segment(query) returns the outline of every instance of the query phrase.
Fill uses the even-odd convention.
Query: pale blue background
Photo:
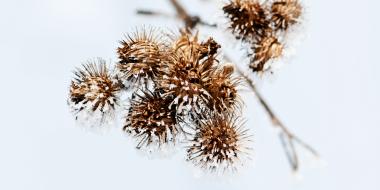
[[[220,190],[243,189],[283,189],[334,190],[338,189],[353,190],[361,189],[372,190],[380,189],[380,128],[380,102],[379,21],[379,2],[370,0],[321,0],[308,2],[309,21],[308,36],[298,48],[297,56],[275,76],[259,85],[263,93],[286,124],[318,149],[328,166],[313,169],[305,162],[301,171],[304,180],[297,182],[293,179],[276,135],[261,108],[253,98],[246,102],[251,117],[246,126],[253,129],[255,137],[255,166],[242,175],[231,180],[206,180],[194,178],[180,153],[170,159],[150,160],[136,153],[127,139],[116,129],[102,135],[84,131],[77,127],[68,111],[66,100],[72,70],[82,62],[98,56],[116,61],[115,50],[121,37],[136,26],[143,24],[161,26],[173,29],[181,23],[163,18],[150,19],[135,16],[134,8],[151,8],[169,13],[174,13],[166,0],[0,0],[0,85],[0,190],[48,190],[163,189],[167,190],[190,189],[216,189]],[[196,0],[182,0],[188,7],[201,12],[208,18],[213,19],[211,11],[205,12],[212,4]]]

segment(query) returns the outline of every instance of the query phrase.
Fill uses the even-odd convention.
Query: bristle
[[[232,116],[216,114],[210,116],[208,120],[199,122],[195,129],[195,133],[193,139],[188,143],[190,144],[187,150],[187,160],[193,163],[194,165],[203,169],[207,172],[215,173],[222,173],[231,171],[234,172],[241,167],[245,160],[249,158],[251,149],[248,144],[250,137],[247,130],[242,128],[239,118]]]
[[[153,92],[148,90],[144,90],[141,94],[135,93],[130,106],[129,112],[126,118],[126,122],[123,129],[129,134],[136,139],[138,143],[136,148],[140,149],[154,146],[159,147],[170,144],[175,144],[177,140],[177,136],[181,131],[179,123],[179,118],[177,113],[175,109],[168,106],[172,100],[170,97],[162,97],[162,94],[158,92]]]
[[[114,75],[108,69],[104,60],[100,59],[99,58],[98,62],[91,62],[83,64],[83,68],[75,70],[75,76],[74,80],[72,80],[70,88],[69,99],[68,101],[72,112],[78,120],[82,112],[87,112],[91,115],[96,112],[100,113],[100,120],[103,120],[104,116],[111,113],[115,110],[115,106],[118,105],[118,94],[121,88],[119,81],[117,81]]]
[[[207,86],[207,89],[210,93],[213,98],[213,100],[208,103],[208,107],[212,110],[214,110],[220,113],[225,112],[234,112],[236,108],[240,108],[241,102],[237,90],[238,85],[240,84],[240,80],[236,77],[231,77],[234,70],[233,66],[225,66],[213,73],[210,81]]]
[[[275,31],[276,30],[282,30],[286,31],[290,26],[295,24],[299,21],[298,20],[302,13],[302,7],[298,0],[275,0],[271,6],[271,12],[272,16],[271,19],[274,24]]]
[[[141,29],[136,31],[134,35],[126,37],[128,39],[121,41],[121,46],[117,50],[119,57],[119,61],[117,65],[118,70],[121,74],[122,78],[130,82],[140,84],[145,83],[145,84],[149,81],[154,81],[160,74],[162,65],[165,65],[166,51],[165,42],[159,34],[159,32],[154,29],[146,30],[148,29]]]
[[[242,39],[245,41],[251,41],[266,35],[267,31],[271,29],[269,23],[270,23],[267,18],[267,14],[263,6],[259,1],[255,0],[231,0],[228,4],[223,7],[223,11],[228,18],[230,27],[232,31],[238,39]]]
[[[215,50],[210,51],[212,48],[208,44],[212,45],[212,47],[218,47],[217,42],[207,43],[199,43],[197,34],[193,35],[186,33],[182,33],[174,43],[172,53],[170,57],[170,63],[165,73],[158,83],[158,87],[166,93],[175,97],[174,101],[169,105],[175,107],[179,113],[182,113],[190,111],[197,113],[201,110],[205,104],[212,100],[212,97],[206,89],[206,85],[210,80],[210,75],[216,68],[218,61],[213,53]],[[209,50],[206,52],[205,49]]]
[[[253,72],[263,72],[270,69],[270,61],[272,61],[282,56],[284,47],[275,36],[269,36],[263,38],[256,44],[252,47],[254,54],[253,58],[251,60],[251,64],[249,65]]]

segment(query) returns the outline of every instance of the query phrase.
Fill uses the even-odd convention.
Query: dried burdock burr
[[[295,24],[298,23],[303,10],[302,6],[298,0],[276,0],[272,3],[271,7],[271,11],[272,17],[271,15],[271,20],[274,24],[274,29],[277,30],[282,30],[286,31],[290,26]]]
[[[152,81],[160,74],[162,65],[165,65],[164,62],[166,55],[165,41],[161,41],[162,39],[160,32],[153,28],[149,29],[142,28],[138,30],[132,35],[127,36],[126,40],[121,41],[121,46],[117,50],[119,61],[117,64],[117,68],[122,78],[131,83],[137,85],[142,84],[146,85],[148,81]]]
[[[263,38],[256,44],[254,44],[252,48],[254,53],[253,57],[251,58],[251,62],[249,66],[253,71],[254,72],[262,73],[268,70],[270,70],[272,60],[273,61],[279,58],[283,55],[283,51],[284,47],[282,43],[274,36],[268,36]]]
[[[244,41],[249,41],[265,36],[268,30],[271,30],[270,23],[267,18],[267,13],[262,4],[257,0],[231,0],[228,4],[223,7],[224,14],[228,17],[229,21],[229,26],[236,38],[246,40]]]
[[[80,119],[85,121],[89,118],[92,122],[97,121],[97,122],[87,124],[94,125],[100,125],[107,119],[106,116],[112,116],[119,102],[119,93],[122,87],[119,81],[107,66],[105,61],[99,58],[96,62],[90,62],[83,64],[83,68],[78,69],[74,72],[75,76],[71,83],[68,102],[76,120]]]
[[[210,54],[214,51],[205,52],[202,44],[198,42],[197,34],[193,36],[186,33],[182,33],[178,40],[174,42],[172,53],[169,59],[170,63],[158,83],[158,87],[165,92],[165,95],[170,95],[175,97],[173,101],[169,105],[170,107],[174,106],[180,114],[190,111],[194,113],[199,113],[208,102],[212,101],[212,97],[205,87],[210,81],[210,75],[215,71],[218,61],[215,56],[216,55]]]
[[[119,60],[116,64],[117,73],[110,71],[103,60],[86,64],[75,72],[76,77],[71,84],[70,93],[68,102],[76,118],[88,121],[95,119],[93,126],[102,126],[106,119],[113,115],[120,102],[119,97],[120,91],[131,84],[135,86],[122,128],[131,138],[137,142],[136,148],[147,150],[151,153],[157,150],[161,153],[165,153],[166,147],[172,148],[180,142],[187,141],[187,160],[199,168],[210,172],[223,174],[229,171],[235,171],[250,161],[251,145],[251,137],[243,125],[239,116],[241,109],[242,102],[238,93],[238,85],[244,80],[256,96],[271,120],[272,124],[280,130],[280,136],[288,159],[294,171],[298,170],[299,164],[297,152],[294,145],[298,144],[313,154],[318,157],[317,152],[291,132],[277,117],[257,89],[253,80],[242,70],[231,65],[220,65],[218,56],[221,46],[211,37],[203,41],[199,39],[198,32],[193,32],[198,24],[204,24],[201,18],[197,16],[191,16],[183,6],[176,0],[169,0],[177,12],[178,18],[182,19],[185,25],[185,29],[180,31],[180,35],[163,35],[159,30],[141,28],[121,42],[121,46],[117,50]],[[228,19],[230,28],[235,37],[249,49],[250,67],[254,73],[262,73],[272,69],[274,61],[283,56],[285,39],[291,25],[298,24],[302,11],[302,7],[298,0],[230,0],[223,10]],[[227,62],[232,62],[225,51],[223,59]],[[233,76],[234,71],[241,77]]]
[[[242,127],[242,124],[239,118],[234,116],[222,114],[211,114],[208,120],[200,121],[195,128],[194,138],[190,140],[187,152],[187,160],[191,162],[196,166],[206,171],[220,173],[235,171],[244,165],[245,161],[249,160],[251,151],[250,142],[251,140],[247,130]]]
[[[208,107],[220,113],[223,112],[229,112],[234,113],[235,109],[241,107],[241,102],[238,93],[237,88],[240,83],[240,78],[232,76],[234,69],[234,65],[226,65],[219,69],[212,74],[210,82],[208,84],[207,88],[214,100],[209,102]]]
[[[182,131],[179,123],[182,119],[177,114],[175,109],[168,106],[172,101],[170,96],[163,97],[161,93],[157,91],[144,90],[141,92],[135,92],[124,124],[124,131],[137,140],[138,143],[136,147],[137,149],[146,148],[159,148],[166,145],[172,145],[176,143],[178,134]]]

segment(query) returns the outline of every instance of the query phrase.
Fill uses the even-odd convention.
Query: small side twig
[[[217,27],[217,25],[215,24],[211,24],[203,20],[198,16],[193,16],[189,14],[177,0],[170,0],[171,3],[175,9],[177,13],[177,17],[182,20],[185,24],[185,28],[188,30],[191,30],[195,28],[198,24],[211,27]],[[154,16],[157,15],[165,16],[167,17],[169,15],[159,12],[158,12],[147,10],[137,10],[137,14]]]
[[[187,12],[177,0],[170,0],[171,3],[176,10],[177,14],[178,17],[183,20],[187,29],[191,29],[195,28],[196,25],[200,23],[201,19],[197,16],[192,16],[189,14]]]
[[[168,17],[172,17],[172,15],[166,14],[162,12],[149,10],[141,9],[137,10],[136,13],[140,15],[153,16],[159,16]]]

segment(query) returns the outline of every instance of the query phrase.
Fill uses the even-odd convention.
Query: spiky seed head
[[[227,111],[233,111],[239,107],[240,103],[238,94],[237,87],[240,83],[240,79],[232,76],[235,68],[231,65],[226,65],[219,69],[214,73],[213,73],[210,81],[207,88],[214,100],[209,102],[208,107],[220,113]]]
[[[159,35],[159,31],[152,29],[148,30],[144,29],[141,29],[136,31],[133,35],[129,35],[126,40],[121,41],[121,46],[117,50],[119,58],[119,62],[117,64],[118,71],[120,72],[122,77],[129,82],[141,84],[155,79],[160,74],[162,65],[166,65],[163,63],[166,56],[165,42],[159,40],[163,38]]]
[[[112,72],[108,68],[105,61],[101,59],[98,59],[98,62],[90,62],[83,64],[83,68],[78,69],[74,72],[75,76],[71,83],[69,97],[68,102],[70,106],[72,111],[77,119],[81,119],[78,117],[100,117],[97,119],[101,122],[104,121],[104,116],[108,115],[112,115],[115,110],[115,108],[118,104],[118,99],[119,93],[121,89],[121,84],[115,77]],[[95,126],[102,123],[93,123]],[[97,112],[100,115],[96,115]],[[85,120],[88,118],[84,118]]]
[[[191,143],[187,150],[187,160],[192,162],[196,166],[207,171],[215,172],[220,173],[218,172],[234,171],[243,165],[245,160],[250,157],[250,152],[251,148],[249,146],[250,137],[247,130],[243,129],[242,124],[238,117],[221,114],[214,114],[207,120],[199,122],[198,126],[196,126],[194,137],[189,143]]]
[[[271,30],[268,19],[267,18],[267,14],[264,8],[259,1],[255,0],[231,0],[228,4],[223,7],[223,11],[228,18],[230,27],[233,33],[237,39],[241,39],[249,41],[265,36],[268,30]]]
[[[163,98],[162,94],[157,91],[153,92],[148,90],[144,90],[139,94],[138,92],[134,93],[134,97],[131,101],[130,109],[129,110],[123,130],[138,140],[137,149],[145,148],[149,148],[153,146],[159,147],[166,145],[174,144],[180,131],[179,121],[180,119],[176,113],[175,109],[168,106],[172,101],[169,96]]]
[[[276,37],[272,36],[268,36],[263,38],[262,38],[258,43],[253,46],[254,55],[251,61],[250,68],[255,72],[263,72],[270,69],[270,61],[272,61],[282,56],[283,54],[283,50],[284,46],[283,45]]]
[[[301,17],[302,11],[303,11],[302,6],[298,0],[275,0],[271,6],[271,13],[272,15],[271,20],[273,21],[275,30],[287,30],[291,25],[296,24],[299,20],[300,15]]]
[[[172,53],[170,57],[170,63],[166,71],[157,86],[164,91],[166,95],[171,95],[175,97],[173,101],[170,105],[175,107],[180,114],[190,110],[196,113],[200,112],[203,106],[209,102],[212,98],[206,88],[206,84],[210,81],[210,74],[215,70],[215,66],[218,62],[215,54],[211,54],[214,50],[209,52],[208,54],[204,52],[206,46],[198,42],[198,35],[191,36],[190,34],[182,33],[178,40],[174,42]],[[219,46],[211,43],[214,48]],[[212,50],[211,46],[207,48]]]

